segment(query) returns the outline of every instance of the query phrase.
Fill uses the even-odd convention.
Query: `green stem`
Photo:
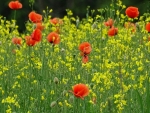
[[[14,10],[14,21],[16,18],[16,10]]]

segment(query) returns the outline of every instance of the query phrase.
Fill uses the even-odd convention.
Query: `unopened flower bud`
[[[58,102],[55,101],[51,102],[50,107],[54,107],[57,103]]]
[[[91,90],[94,86],[94,84],[92,82],[90,85]]]
[[[56,76],[54,79],[54,83],[58,84],[59,80]]]
[[[76,25],[78,28],[80,20],[78,18],[76,21]]]
[[[17,45],[18,49],[20,49],[20,45],[18,43]]]
[[[74,101],[74,96],[70,96],[69,101],[71,103],[75,102]]]
[[[105,39],[105,37],[102,37],[103,42]]]
[[[65,96],[67,92],[65,89],[62,93],[63,96]]]
[[[63,48],[62,47],[61,52],[64,52],[66,50]]]
[[[97,27],[97,22],[94,22],[92,26],[93,29],[96,29]]]

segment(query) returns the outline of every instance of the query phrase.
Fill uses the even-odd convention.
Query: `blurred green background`
[[[19,1],[23,4],[23,8],[17,11],[17,13],[16,20],[17,18],[17,23],[19,26],[19,31],[22,32],[25,30],[25,23],[28,19],[28,15],[31,10],[32,12],[32,9],[41,14],[43,14],[43,10],[46,10],[47,6],[49,9],[53,9],[53,11],[51,14],[52,17],[60,17],[60,18],[66,15],[66,9],[71,9],[75,17],[78,16],[81,18],[83,18],[86,16],[86,12],[87,6],[90,6],[91,11],[93,9],[98,9],[108,7],[112,1],[118,1],[116,0],[34,0],[21,0]],[[127,6],[135,6],[139,8],[140,14],[141,16],[144,12],[148,12],[150,8],[150,1],[148,0],[122,0],[123,4]],[[7,20],[11,20],[13,18],[14,12],[14,11],[9,8],[8,5],[8,3],[12,0],[1,0],[0,9],[0,15],[5,16]],[[35,2],[34,3],[33,7],[31,7],[31,2]]]

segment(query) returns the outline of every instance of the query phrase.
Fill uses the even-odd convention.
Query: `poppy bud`
[[[58,102],[55,101],[51,102],[50,107],[54,107],[57,103]]]
[[[93,97],[92,100],[93,103],[96,104],[96,97]]]
[[[103,42],[106,38],[104,37],[102,37]]]
[[[66,50],[63,48],[62,47],[61,52],[64,52]]]
[[[90,85],[91,89],[95,86],[94,85],[92,82]]]
[[[63,96],[65,96],[67,92],[65,89],[62,93]]]
[[[54,79],[54,83],[58,84],[59,80],[56,76]]]
[[[96,22],[94,22],[92,26],[93,29],[96,29],[98,27]]]
[[[78,18],[76,21],[76,25],[78,28],[80,20]]]
[[[31,86],[30,91],[31,92],[33,92],[33,88]]]
[[[70,96],[69,101],[71,103],[75,102],[74,101],[74,96]]]
[[[18,44],[16,45],[18,49],[20,49],[20,45]]]

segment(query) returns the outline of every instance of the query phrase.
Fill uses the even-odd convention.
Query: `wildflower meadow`
[[[66,15],[62,18],[51,16],[52,9],[50,8],[43,9],[43,15],[33,9],[27,16],[29,18],[23,24],[27,27],[23,33],[19,32],[16,17],[18,11],[22,9],[23,5],[20,0],[11,0],[7,7],[11,8],[14,15],[10,21],[1,15],[0,18],[0,113],[150,113],[150,33],[150,13],[146,12],[142,15],[140,15],[140,10],[134,6],[125,6],[121,0],[115,0],[118,2],[112,2],[107,8],[97,9],[91,9],[87,7],[86,18],[81,18],[73,14],[73,13],[70,9],[66,9]]]

